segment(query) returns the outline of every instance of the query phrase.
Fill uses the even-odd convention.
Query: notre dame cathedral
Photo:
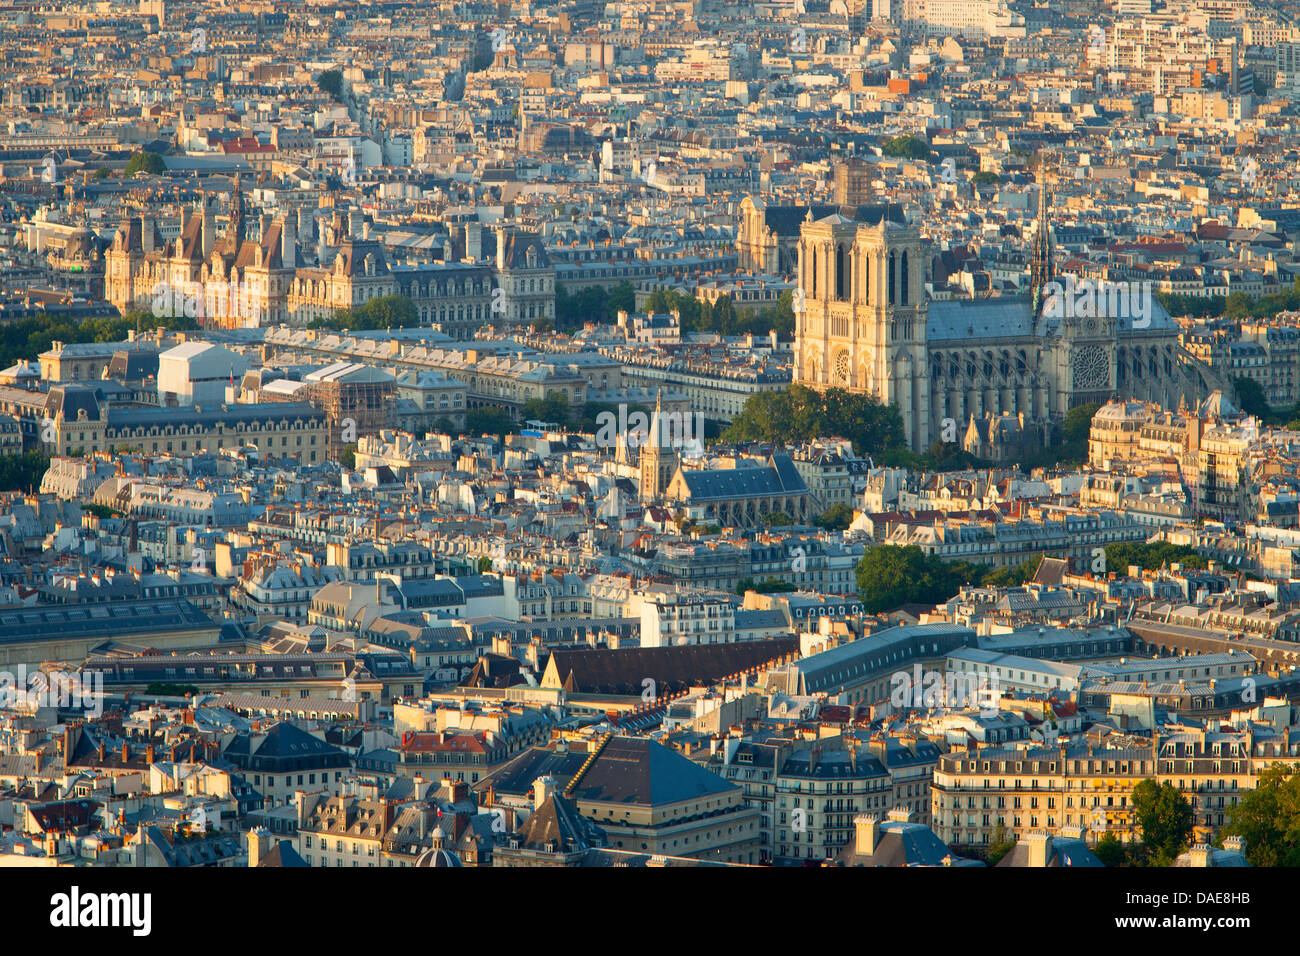
[[[1030,446],[1055,444],[1066,412],[1080,405],[1120,397],[1154,401],[1167,408],[1202,399],[1216,389],[1231,390],[1179,344],[1177,325],[1155,299],[1140,320],[1128,310],[1045,309],[1044,287],[1052,284],[1054,251],[1045,187],[1040,196],[1028,294],[934,299],[927,289],[934,271],[930,248],[896,203],[772,208],[749,196],[743,203],[738,248],[742,268],[769,271],[789,262],[797,276],[794,382],[817,389],[834,387],[873,395],[900,408],[909,446],[918,451],[954,432],[960,437],[977,423],[995,422],[1008,416],[1022,422]]]

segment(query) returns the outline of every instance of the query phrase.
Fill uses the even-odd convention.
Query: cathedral
[[[1167,408],[1203,399],[1216,389],[1231,390],[1204,364],[1181,348],[1178,325],[1151,295],[1146,313],[1107,307],[1104,295],[1093,309],[1059,308],[1054,263],[1045,189],[1040,196],[1028,294],[933,300],[926,289],[933,276],[933,253],[897,204],[805,208],[796,235],[791,223],[793,207],[767,207],[747,199],[738,244],[756,267],[787,258],[795,264],[797,279],[794,383],[822,390],[832,387],[873,395],[900,408],[909,447],[922,452],[938,439],[967,434],[972,422],[1013,417],[1024,425],[1021,440],[1038,446],[1055,444],[1065,415],[1076,406],[1118,397],[1155,402]]]

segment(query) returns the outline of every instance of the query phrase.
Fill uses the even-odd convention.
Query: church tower
[[[882,403],[899,406],[909,447],[919,451],[928,448],[939,427],[930,420],[926,319],[925,274],[919,230],[905,222],[900,208],[891,204],[841,210],[815,222],[809,214],[801,229],[799,244],[799,292],[796,296],[795,383],[820,390],[832,387],[876,396]]]
[[[678,466],[679,456],[675,449],[661,447],[664,435],[662,412],[662,389],[656,394],[656,404],[647,439],[642,448],[639,460],[641,501],[645,504],[655,503],[663,497]]]
[[[1039,169],[1039,191],[1036,230],[1031,250],[1030,279],[1034,316],[1040,315],[1043,303],[1043,288],[1054,278],[1054,241],[1051,234],[1049,214],[1049,193],[1046,175],[1046,158],[1040,154]]]

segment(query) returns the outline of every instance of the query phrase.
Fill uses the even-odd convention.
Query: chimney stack
[[[271,850],[273,841],[269,831],[261,826],[248,832],[248,864],[249,868],[259,866],[262,860],[264,860]]]
[[[1048,864],[1051,849],[1052,839],[1048,833],[1043,831],[1035,831],[1027,834],[1025,840],[1028,851],[1028,866],[1032,868],[1045,868]]]
[[[215,210],[204,196],[202,208],[201,244],[203,257],[205,261],[214,249],[216,234]]]
[[[880,838],[880,819],[874,815],[865,814],[855,817],[855,849],[857,854],[865,856],[874,854]]]
[[[293,269],[297,267],[296,251],[297,241],[297,216],[291,212],[284,216],[281,227],[281,256],[283,269]]]
[[[537,778],[534,783],[534,809],[539,809],[546,801],[558,791],[557,783],[554,777],[548,775]]]

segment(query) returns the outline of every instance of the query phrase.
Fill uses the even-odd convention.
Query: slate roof
[[[787,454],[777,454],[772,456],[767,467],[706,470],[684,470],[681,473],[693,501],[720,500],[751,497],[807,494],[808,488]]]
[[[292,770],[343,767],[351,766],[346,752],[282,720],[269,729],[250,755],[250,742],[255,736],[237,735],[223,755],[241,769],[273,773],[284,773]]]
[[[571,692],[619,695],[641,695],[645,678],[653,679],[659,695],[686,690],[692,685],[711,682],[763,664],[798,650],[797,638],[777,638],[764,641],[643,648],[553,650],[550,659],[560,680]]]
[[[471,787],[476,793],[490,789],[499,795],[523,797],[530,791],[538,778],[550,775],[563,787],[576,774],[588,757],[588,753],[577,750],[565,750],[559,751],[549,748],[529,748]]]
[[[600,828],[579,813],[571,801],[559,795],[553,795],[543,802],[514,833],[523,849],[564,853],[575,853],[604,843],[604,834]]]
[[[280,840],[273,849],[258,862],[258,867],[306,867],[310,865],[297,853],[290,840]]]
[[[982,862],[956,857],[928,826],[910,822],[888,821],[880,824],[880,833],[874,854],[860,856],[856,851],[856,842],[852,838],[841,850],[837,858],[841,865],[873,867],[941,867],[947,865],[958,867],[982,867]],[[952,858],[949,864],[944,863],[945,856]]]
[[[763,210],[765,224],[776,236],[795,237],[799,235],[802,224],[808,216],[810,209],[813,221],[819,221],[835,214],[854,222],[877,226],[883,219],[902,225],[906,225],[906,219],[901,205],[894,203],[855,206],[842,206],[830,204],[807,206],[766,206]]]
[[[88,606],[69,605],[56,607],[8,608],[0,610],[0,643],[31,641],[43,638],[52,640],[73,639],[101,636],[105,639],[145,633],[206,629],[217,630],[217,624],[187,600],[144,600],[115,602]]]
[[[613,737],[600,750],[577,779],[566,783],[565,792],[575,800],[643,806],[661,806],[736,791],[738,787],[669,748],[645,738]]]
[[[1103,867],[1104,865],[1081,839],[1053,837],[1049,846],[1047,868],[1078,867]],[[1001,868],[1028,867],[1030,848],[1026,842],[1020,840],[995,866]]]

